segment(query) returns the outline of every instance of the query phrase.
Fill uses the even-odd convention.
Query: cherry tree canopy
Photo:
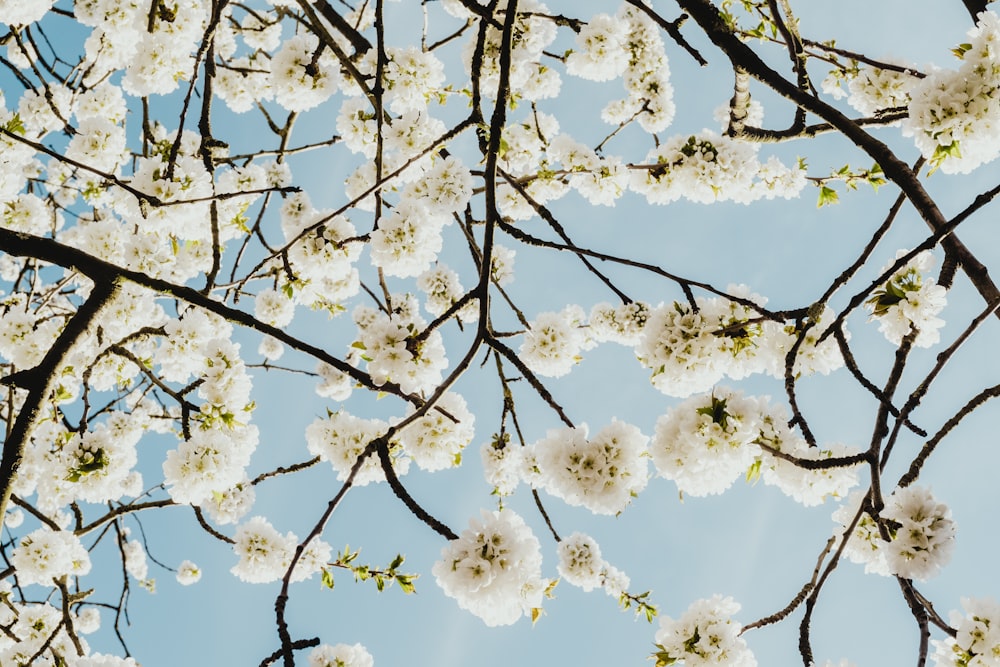
[[[0,664],[80,667],[224,663],[329,666],[513,664],[860,665],[1000,666],[1000,608],[993,552],[994,409],[999,291],[988,270],[1000,261],[990,206],[1000,187],[1000,18],[983,2],[794,3],[790,0],[626,0],[616,3],[521,0],[0,0],[0,386],[2,390]]]

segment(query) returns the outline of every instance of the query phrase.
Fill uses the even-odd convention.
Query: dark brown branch
[[[974,22],[977,20],[979,14],[987,10],[987,6],[991,0],[962,0],[971,17]]]
[[[82,337],[103,308],[114,299],[120,289],[120,278],[114,278],[97,282],[89,297],[67,323],[40,363],[36,367],[5,377],[2,381],[28,390],[28,394],[4,443],[0,463],[0,517],[4,516],[11,494],[14,476],[23,458],[31,432],[41,415],[42,406],[49,397],[59,379],[58,370],[76,342]]]
[[[734,67],[744,68],[751,75],[803,109],[815,114],[833,126],[880,165],[887,178],[898,185],[929,227],[936,232],[947,226],[947,221],[914,172],[894,154],[892,150],[838,110],[815,97],[804,92],[772,69],[727,27],[717,8],[708,0],[678,0],[678,4],[694,18],[710,38],[730,59]],[[991,303],[1000,295],[1000,291],[989,276],[986,268],[953,233],[940,239],[943,247],[958,258],[964,271],[986,302]]]
[[[352,26],[331,6],[327,0],[315,0],[314,4],[319,13],[345,37],[351,43],[355,50],[355,55],[362,55],[368,52],[372,47],[371,43]]]
[[[688,19],[687,15],[683,14],[673,22],[669,22],[640,0],[626,0],[630,5],[643,12],[664,30],[668,33],[673,40],[693,57],[698,64],[705,67],[708,63],[701,55],[701,54],[688,43],[680,32],[680,26]]]
[[[331,355],[323,349],[300,340],[281,329],[265,324],[249,314],[226,305],[190,288],[117,266],[54,240],[11,231],[6,229],[0,229],[0,250],[16,256],[33,257],[62,267],[75,269],[101,285],[123,279],[160,293],[169,295],[219,315],[226,319],[275,338],[289,346],[326,363],[349,375],[368,389],[395,394],[415,404],[423,402],[418,397],[406,394],[395,383],[387,382],[382,385],[374,384],[369,375]]]

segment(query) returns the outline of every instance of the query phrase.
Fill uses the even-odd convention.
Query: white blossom
[[[397,440],[402,446],[404,450],[420,468],[429,471],[435,471],[451,467],[457,467],[461,461],[461,453],[474,437],[474,429],[475,417],[469,412],[465,399],[457,394],[449,392],[443,395],[440,400],[421,417],[409,424],[398,433]]]
[[[311,651],[308,658],[310,667],[373,667],[374,663],[373,658],[366,648],[360,644],[349,645],[345,644],[332,645],[319,645]]]
[[[949,507],[935,500],[928,488],[915,485],[896,489],[887,500],[880,516],[891,524],[891,538],[886,549],[886,558],[891,572],[899,577],[924,581],[932,577],[950,561],[956,531]]]
[[[231,572],[242,580],[249,583],[266,583],[282,579],[290,566],[298,541],[293,533],[281,534],[263,517],[258,516],[252,518],[237,529],[233,548],[235,553],[239,558],[239,562],[231,568]],[[306,580],[321,569],[329,559],[332,547],[321,540],[312,540],[298,561],[291,577],[292,582]]]
[[[199,581],[202,575],[202,571],[192,561],[186,560],[180,564],[177,571],[176,578],[181,585],[187,586],[195,583]]]
[[[964,614],[953,610],[949,618],[950,624],[956,631],[955,636],[931,640],[934,651],[932,656],[935,667],[994,667],[1000,663],[1000,606],[993,598],[970,598],[962,597],[961,603]]]
[[[557,567],[560,575],[570,583],[588,592],[601,585],[602,573],[604,564],[599,547],[595,540],[589,536],[579,532],[575,533],[561,540],[558,546],[559,562]]]
[[[572,505],[582,505],[595,513],[612,515],[622,512],[636,495],[644,489],[648,480],[645,445],[650,439],[641,433],[637,427],[615,419],[590,438],[586,426],[551,430],[545,438],[532,445],[529,451],[535,468],[535,484]]]
[[[511,510],[505,509],[498,512],[483,511],[480,518],[470,520],[469,528],[442,549],[441,558],[433,565],[432,572],[445,594],[455,599],[461,607],[481,618],[487,626],[509,625],[540,607],[548,582],[541,578],[541,561],[540,544],[522,518]]]
[[[384,436],[389,425],[379,420],[368,420],[355,417],[345,412],[331,413],[326,419],[316,419],[307,428],[305,434],[309,452],[332,464],[339,480],[346,480],[359,457],[372,442]],[[354,486],[363,486],[373,482],[385,481],[385,477],[377,453],[373,452],[365,459],[353,480]],[[410,458],[394,455],[394,468],[398,475],[406,474]]]
[[[23,537],[10,555],[10,560],[17,573],[18,581],[21,585],[39,584],[52,585],[52,580],[67,576],[87,575],[91,568],[91,562],[89,554],[78,537],[68,531],[54,531],[47,527],[42,527]]]
[[[681,662],[688,667],[706,667],[712,665],[732,667],[756,667],[757,663],[745,640],[740,636],[741,625],[729,618],[741,608],[732,598],[716,595],[709,599],[700,599],[691,604],[681,617],[676,620],[666,616],[662,617],[655,639],[657,647],[656,658],[669,664]]]
[[[760,432],[761,408],[756,400],[746,398],[739,392],[717,386],[712,393],[693,397],[672,408],[657,420],[656,429],[650,447],[653,462],[660,475],[674,481],[683,493],[694,496],[720,494],[730,487],[737,478],[745,474],[761,453],[761,448],[754,441]]]
[[[937,316],[946,304],[946,288],[936,284],[933,278],[926,275],[933,266],[934,258],[930,251],[923,251],[914,257],[888,279],[889,280],[865,303],[879,323],[879,329],[890,342],[899,345],[913,328],[918,332],[912,344],[920,347],[930,347],[940,340],[940,328],[946,323]],[[904,249],[897,252],[896,259],[900,258],[908,252]]]
[[[520,349],[520,356],[529,369],[541,375],[552,377],[559,377],[567,374],[580,359],[580,353],[589,345],[586,331],[583,328],[585,317],[582,309],[578,306],[569,306],[559,312],[541,312],[530,325]]]

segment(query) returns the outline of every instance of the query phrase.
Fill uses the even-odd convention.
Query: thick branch
[[[28,395],[14,422],[13,426],[4,443],[2,457],[0,461],[0,517],[4,516],[12,491],[13,479],[22,460],[29,436],[40,416],[41,409],[59,379],[58,371],[75,343],[83,335],[99,313],[114,297],[120,289],[120,280],[117,277],[97,282],[90,296],[68,322],[40,363],[34,368],[3,378],[4,384],[11,384],[28,390]]]
[[[914,172],[894,154],[889,147],[866,132],[855,122],[830,105],[803,91],[768,66],[745,44],[729,30],[717,9],[709,0],[678,0],[678,4],[694,18],[710,38],[730,59],[734,68],[744,68],[749,74],[808,112],[814,113],[833,126],[880,165],[888,179],[898,185],[927,224],[935,231],[947,225],[947,221]],[[952,233],[940,241],[947,252],[955,255],[969,279],[987,302],[992,304],[1000,295],[1000,291],[989,276],[987,268]]]
[[[214,300],[194,289],[149,276],[143,273],[123,268],[51,239],[0,229],[0,250],[16,256],[31,257],[82,273],[99,284],[112,282],[124,279],[160,293],[166,294],[219,315],[226,319],[275,338],[292,348],[301,351],[338,369],[369,389],[391,393],[401,397],[416,405],[422,402],[418,397],[406,394],[396,384],[389,382],[379,386],[373,383],[369,375],[355,368],[318,347],[309,344],[276,327],[263,323],[251,315]]]

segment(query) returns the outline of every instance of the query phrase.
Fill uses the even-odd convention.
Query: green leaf
[[[838,193],[830,187],[823,185],[821,188],[817,204],[817,208],[821,208],[827,205],[838,203],[839,199]]]
[[[956,57],[960,59],[964,59],[965,54],[972,49],[972,43],[963,43],[950,50]]]
[[[928,172],[928,176],[932,175],[948,157],[961,158],[962,156],[959,147],[959,141],[953,140],[948,146],[937,145],[930,161],[931,166]]]
[[[903,290],[901,285],[897,285],[895,281],[891,281],[886,284],[886,292],[897,300],[896,302],[900,301],[906,298],[905,291]]]
[[[15,134],[21,135],[23,136],[26,130],[22,120],[19,114],[15,112],[11,119],[4,125],[4,129],[8,132]]]
[[[687,653],[695,653],[697,645],[701,638],[697,627],[696,627],[693,635],[684,642],[684,646]]]
[[[78,465],[70,470],[66,478],[66,481],[76,482],[90,474],[102,470],[110,464],[103,448],[99,448],[96,452],[85,452],[79,460]]]
[[[698,414],[710,416],[713,422],[720,425],[723,429],[727,429],[727,420],[730,415],[726,411],[726,400],[717,398],[713,395],[711,405],[695,410]]]
[[[671,655],[662,645],[656,644],[657,651],[650,657],[656,659],[655,667],[668,667],[675,664],[677,662],[677,658],[672,657]]]
[[[643,606],[647,622],[652,623],[657,614],[657,610],[655,606],[649,605],[647,604]]]
[[[325,568],[321,569],[322,584],[323,586],[332,590],[334,587],[334,580],[333,576],[331,572]]]
[[[396,579],[402,591],[406,594],[410,594],[415,593],[415,586],[413,583],[413,579],[417,578],[417,575],[397,575]]]

